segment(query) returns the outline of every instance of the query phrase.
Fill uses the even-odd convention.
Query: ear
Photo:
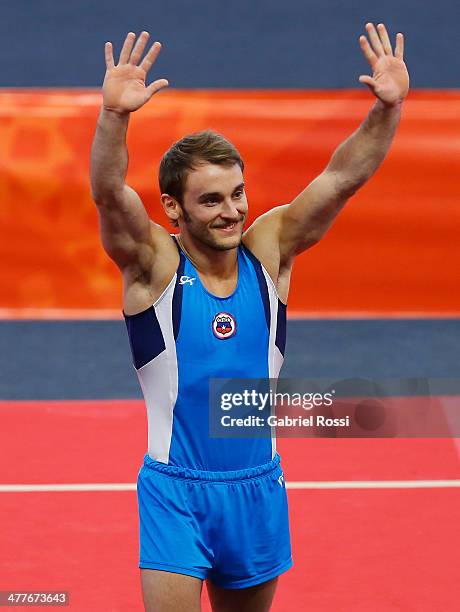
[[[182,210],[180,205],[178,201],[173,197],[168,194],[161,194],[161,201],[165,212],[170,221],[177,225],[178,220],[182,214]]]

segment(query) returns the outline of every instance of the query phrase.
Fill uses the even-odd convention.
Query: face
[[[180,215],[178,221],[181,232],[187,232],[197,240],[212,248],[219,250],[226,250],[236,248],[241,242],[243,228],[248,208],[244,187],[244,181],[242,171],[238,164],[229,167],[206,163],[190,171],[186,180],[183,199],[183,205],[178,211]]]

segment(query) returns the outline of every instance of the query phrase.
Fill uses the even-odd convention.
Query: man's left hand
[[[367,85],[378,99],[387,106],[393,106],[399,104],[407,95],[409,88],[409,75],[403,59],[404,49],[404,38],[402,33],[397,34],[394,54],[386,28],[383,24],[378,24],[377,28],[371,23],[367,23],[366,29],[369,40],[363,34],[359,40],[361,48],[373,71],[373,76],[362,75],[358,78],[360,82]]]

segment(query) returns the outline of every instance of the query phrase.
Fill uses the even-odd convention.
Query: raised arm
[[[169,84],[166,79],[160,79],[147,86],[145,82],[147,74],[159,53],[161,45],[156,41],[140,61],[150,35],[143,31],[134,45],[136,37],[134,33],[129,33],[124,42],[117,66],[114,62],[111,42],[106,43],[105,48],[106,72],[102,91],[103,103],[98,121],[91,152],[90,174],[92,195],[99,213],[102,243],[106,251],[123,272],[131,266],[135,275],[150,268],[154,252],[153,228],[143,204],[136,192],[125,183],[128,164],[128,153],[126,143],[126,136],[130,114],[141,107],[159,90]]]
[[[379,24],[376,28],[369,22],[366,27],[369,40],[364,36],[360,36],[360,46],[373,71],[373,76],[363,75],[359,78],[360,82],[369,86],[377,100],[362,124],[354,133],[337,148],[325,170],[289,204],[276,208],[262,216],[248,231],[253,233],[248,242],[253,244],[256,252],[259,236],[271,234],[279,247],[278,258],[279,269],[291,265],[293,258],[319,241],[329,228],[338,213],[350,197],[373,175],[384,159],[389,149],[399,122],[402,103],[408,91],[409,85],[408,73],[403,60],[403,34],[397,34],[394,55],[385,25]]]

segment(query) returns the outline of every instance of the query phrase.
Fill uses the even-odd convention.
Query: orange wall
[[[293,276],[289,304],[291,313],[369,313],[420,312],[428,314],[460,313],[460,189],[460,91],[414,91],[406,103],[402,123],[391,152],[378,174],[351,200],[324,241],[298,259]],[[100,102],[98,91],[24,91],[0,93],[0,222],[2,228],[0,246],[0,308],[120,309],[120,282],[117,270],[99,245],[96,213],[89,194],[88,175],[89,150]],[[162,153],[184,133],[210,127],[222,132],[237,145],[246,162],[246,181],[252,219],[272,206],[288,202],[323,169],[335,147],[358,126],[373,101],[367,91],[169,91],[161,93],[132,118],[129,139],[131,161],[128,181],[138,190],[154,220],[166,222],[158,204],[157,169]]]

